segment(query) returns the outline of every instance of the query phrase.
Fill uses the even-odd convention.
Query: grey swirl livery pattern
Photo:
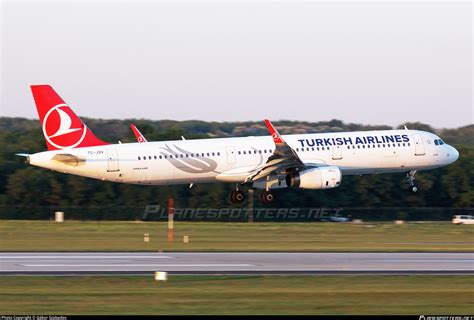
[[[162,150],[161,155],[166,156],[166,159],[176,168],[182,171],[195,174],[212,172],[221,173],[216,171],[217,165],[218,165],[216,161],[210,158],[206,157],[195,157],[185,156],[193,153],[183,149],[175,145],[172,146],[178,151],[173,150],[168,144],[166,147],[162,147],[163,151]]]

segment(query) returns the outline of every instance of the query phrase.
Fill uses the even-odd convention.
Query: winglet
[[[282,139],[280,134],[268,119],[264,119],[266,125],[272,137],[275,144],[280,144],[284,143],[283,139]]]
[[[130,126],[133,132],[136,137],[136,138],[139,143],[148,142],[147,140],[141,133],[134,124],[131,124]]]

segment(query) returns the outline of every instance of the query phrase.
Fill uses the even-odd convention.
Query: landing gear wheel
[[[411,190],[414,194],[415,193],[419,190],[418,189],[416,185],[412,185],[414,186],[411,186]]]
[[[238,190],[233,190],[231,193],[230,198],[232,203],[242,203],[245,199],[245,195],[242,191]]]
[[[268,191],[264,191],[261,195],[261,201],[266,204],[273,202],[274,198],[275,198],[272,192]]]

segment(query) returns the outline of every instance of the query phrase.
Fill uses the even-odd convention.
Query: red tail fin
[[[67,149],[94,146],[104,145],[108,144],[95,136],[72,110],[49,85],[32,85],[31,88],[39,116],[42,126],[44,136],[49,150]]]

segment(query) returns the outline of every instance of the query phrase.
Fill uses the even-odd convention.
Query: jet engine
[[[341,172],[339,168],[335,166],[323,166],[325,167],[320,167],[303,170],[303,171],[288,173],[286,177],[286,182],[288,186],[297,188],[308,189],[325,189],[334,188],[339,186],[341,182]]]

